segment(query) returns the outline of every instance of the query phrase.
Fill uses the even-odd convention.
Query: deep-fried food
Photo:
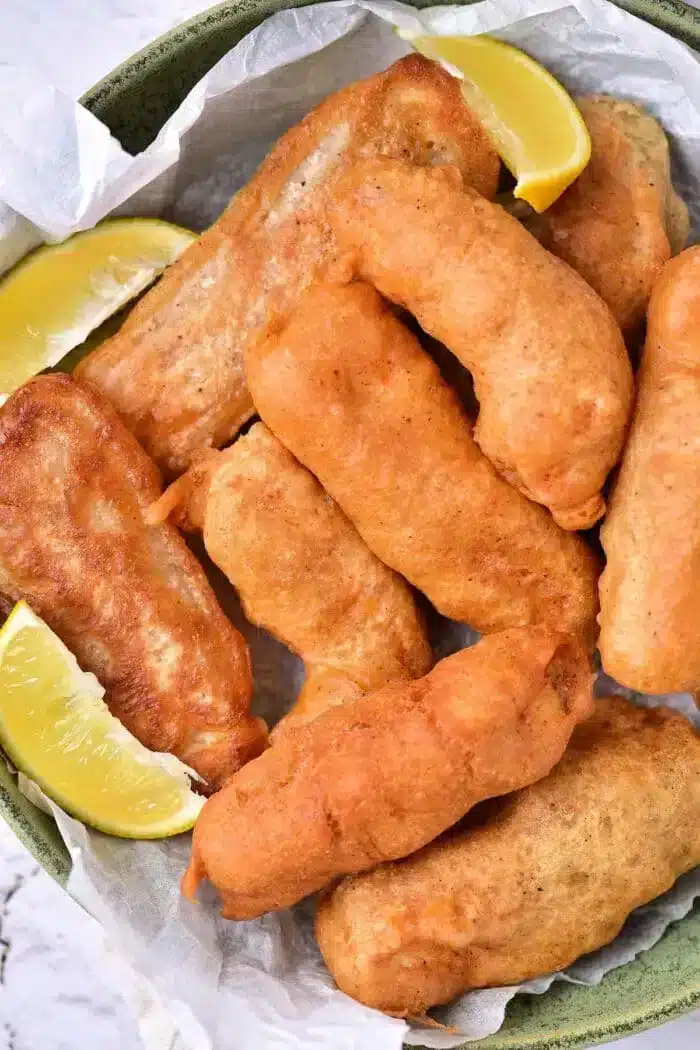
[[[329,217],[339,243],[348,253],[346,275],[356,274],[375,285],[386,298],[407,308],[427,332],[446,345],[472,373],[480,408],[475,439],[502,476],[532,499],[547,505],[564,529],[590,527],[603,513],[605,505],[599,490],[619,457],[632,404],[632,372],[620,332],[607,307],[577,273],[549,253],[507,212],[467,187],[455,168],[426,169],[388,158],[368,158],[356,162],[334,187]]]
[[[274,733],[315,717],[326,708],[380,688],[391,681],[418,678],[429,670],[433,656],[409,586],[373,555],[346,516],[309,473],[260,422],[228,449],[213,453],[174,483],[162,498],[166,505],[173,488],[189,524],[202,531],[207,552],[236,588],[248,619],[272,632],[305,661],[307,679],[296,704]]]
[[[700,395],[700,247],[692,247],[667,264],[653,292],[648,315],[647,338],[639,375],[637,406],[608,516],[600,534],[608,561],[601,580],[600,648],[605,670],[627,686],[649,694],[700,690],[700,419],[697,412]]]
[[[248,349],[248,380],[259,412],[276,435],[317,477],[357,527],[372,551],[426,594],[443,615],[466,622],[482,633],[544,620],[563,630],[582,630],[590,636],[596,609],[596,561],[581,540],[559,529],[547,513],[499,479],[473,441],[467,420],[434,364],[370,285],[355,283],[345,287],[317,287],[306,293],[290,320],[273,338]]]
[[[343,287],[318,287],[307,292],[287,325],[274,338],[250,348],[247,359],[249,385],[262,418],[294,455],[311,470],[346,513],[375,554],[426,594],[441,613],[484,632],[544,621],[564,631],[584,631],[592,641],[597,603],[597,562],[581,539],[558,528],[548,513],[501,480],[473,441],[470,427],[452,390],[444,383],[436,365],[372,287],[359,282]]]
[[[334,707],[282,737],[274,747],[243,769],[206,805],[195,828],[190,866],[183,880],[183,893],[192,898],[201,879],[207,878],[219,889],[225,917],[242,919],[289,906],[341,874],[366,869],[384,860],[403,856],[424,845],[484,798],[514,790],[546,774],[560,757],[574,727],[591,709],[591,677],[587,655],[581,646],[544,626],[504,631],[440,662],[428,676],[415,682],[395,683],[346,705]]]
[[[198,450],[224,445],[253,412],[244,377],[243,349],[258,327],[290,307],[301,290],[331,266],[337,256],[332,234],[323,218],[324,200],[335,177],[354,156],[380,154],[405,157],[417,164],[451,163],[461,169],[466,182],[490,197],[496,190],[500,163],[489,139],[462,99],[458,82],[435,63],[413,54],[379,74],[332,95],[281,139],[249,184],[239,192],[219,221],[192,246],[133,311],[119,333],[87,358],[76,372],[99,387],[110,399],[126,423],[169,476],[185,470]]]
[[[631,911],[669,889],[679,876],[700,862],[700,739],[690,724],[675,711],[639,709],[619,697],[598,702],[594,716],[576,729],[565,756],[548,777],[514,795],[485,804],[465,825],[407,859],[343,881],[319,904],[315,929],[322,953],[341,990],[368,1005],[399,1015],[415,1016],[470,989],[513,984],[560,969],[614,939]]]
[[[157,469],[100,394],[64,375],[37,377],[15,392],[0,411],[0,591],[14,601],[25,599],[71,649],[84,669],[94,672],[106,689],[110,710],[150,749],[173,752],[217,788],[241,764],[265,747],[265,724],[248,713],[252,680],[246,644],[217,605],[203,571],[173,526],[147,527],[142,517],[161,491]]]
[[[341,874],[367,869],[384,860],[404,856],[427,843],[485,798],[506,793],[544,776],[562,755],[574,726],[590,713],[592,677],[584,648],[545,626],[505,631],[441,661],[423,680],[394,684],[346,705],[333,708],[283,736],[272,748],[233,777],[222,791],[207,802],[195,828],[190,866],[183,880],[183,893],[192,898],[201,879],[208,878],[220,892],[224,917],[242,919],[289,906]]]
[[[265,724],[248,713],[252,682],[246,643],[220,610],[201,567],[172,526],[149,529],[142,519],[145,511],[161,492],[157,469],[100,394],[65,375],[35,378],[17,391],[0,410],[0,591],[14,601],[25,599],[71,649],[84,669],[94,672],[105,687],[110,710],[149,748],[175,753],[217,788],[241,764],[265,747]]]
[[[184,512],[191,524],[202,532],[207,552],[236,588],[248,619],[268,630],[304,659],[307,677],[296,704],[277,727],[274,734],[315,717],[328,707],[376,690],[391,681],[421,677],[431,668],[432,656],[425,629],[408,585],[373,555],[346,516],[310,473],[296,460],[261,422],[224,452],[210,453],[205,461],[173,484],[188,487]]]
[[[545,212],[528,216],[525,223],[546,248],[575,268],[608,304],[625,336],[635,337],[645,316],[651,290],[665,262],[685,246],[689,228],[688,210],[672,187],[668,143],[662,127],[648,112],[633,103],[606,96],[592,96],[577,100],[590,133],[592,146],[591,161],[573,185]]]

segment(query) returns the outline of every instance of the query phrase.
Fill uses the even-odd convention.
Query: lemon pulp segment
[[[192,828],[204,800],[190,789],[186,767],[172,756],[150,752],[110,714],[102,698],[104,691],[94,677],[81,671],[74,656],[23,601],[17,605],[0,631],[0,743],[16,767],[40,786],[45,793],[68,812],[94,827],[120,837],[156,838],[174,834]]]
[[[463,76],[462,90],[467,103],[483,123],[502,159],[517,180],[514,195],[525,200],[539,212],[551,205],[581,172],[590,159],[590,140],[585,123],[575,103],[563,87],[542,65],[518,48],[489,36],[463,37],[441,37],[420,36],[409,38],[412,45],[427,57],[440,61]]]
[[[146,288],[163,269],[176,260],[196,237],[191,232],[157,219],[119,219],[105,221],[93,229],[77,234],[60,244],[44,246],[33,252],[0,281],[0,401],[33,375],[54,365],[106,319]]]

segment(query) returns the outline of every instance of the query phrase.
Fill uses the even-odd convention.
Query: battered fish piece
[[[292,905],[339,875],[371,868],[379,862],[407,855],[433,839],[483,799],[514,790],[544,776],[561,757],[574,726],[591,712],[591,675],[587,654],[579,644],[543,626],[502,632],[441,661],[423,680],[395,683],[344,706],[336,706],[284,736],[263,755],[240,771],[204,808],[195,827],[191,860],[181,888],[191,900],[201,879],[208,878],[220,893],[225,918],[246,919]]]
[[[665,262],[684,248],[689,232],[688,210],[672,186],[668,142],[662,126],[639,105],[607,96],[591,96],[576,100],[591,136],[591,161],[570,188],[546,212],[528,214],[525,223],[545,247],[577,270],[607,303],[626,337],[634,339],[644,319],[652,288]]]
[[[275,434],[315,476],[353,522],[369,547],[379,558],[423,592],[443,615],[469,624],[482,633],[544,621],[563,631],[582,632],[594,643],[598,562],[580,538],[560,529],[547,512],[499,478],[472,438],[471,429],[456,396],[442,378],[437,366],[373,288],[360,282],[343,287],[312,288],[277,337],[250,348],[247,358],[248,380],[260,415]]]
[[[428,333],[446,345],[472,373],[480,410],[474,438],[501,475],[531,499],[546,505],[562,528],[575,530],[592,526],[606,509],[600,489],[620,454],[632,405],[633,377],[624,342],[609,309],[578,274],[548,252],[507,212],[466,186],[456,168],[426,169],[384,157],[359,160],[338,182],[328,214],[341,248],[347,250],[346,273],[370,281],[387,299],[408,309]]]
[[[238,193],[217,223],[183,254],[131,313],[118,334],[86,358],[76,372],[105,392],[128,426],[169,477],[183,472],[199,450],[224,445],[253,413],[244,377],[243,350],[258,329],[294,303],[300,292],[334,265],[338,251],[323,212],[331,183],[355,156],[381,154],[403,157],[418,165],[449,163],[458,166],[466,182],[488,197],[495,193],[501,164],[485,132],[462,98],[459,82],[435,63],[412,54],[381,73],[330,96],[279,141],[250,183]]]
[[[565,968],[579,957],[612,941],[632,911],[670,889],[678,877],[700,863],[700,739],[690,724],[675,711],[638,709],[620,697],[598,701],[594,716],[576,729],[565,755],[549,776],[511,796],[487,804],[462,826],[413,856],[341,882],[319,904],[315,932],[325,960],[340,989],[360,1002],[398,1016],[416,1016],[471,989],[511,985]]]
[[[202,531],[207,552],[236,588],[248,620],[270,631],[305,661],[307,679],[294,707],[276,728],[274,735],[315,717],[328,707],[350,700],[393,681],[422,677],[433,663],[425,628],[408,585],[373,555],[346,516],[309,473],[260,422],[228,449],[210,455],[175,483],[161,498],[167,514],[172,494],[190,526]]]
[[[697,582],[700,577],[700,420],[697,413],[700,396],[700,247],[692,247],[667,264],[653,292],[648,315],[647,337],[638,379],[638,399],[632,426],[601,537],[608,563],[601,579],[600,650],[605,670],[623,684],[645,693],[696,692],[700,687],[700,598]]]
[[[74,653],[83,668],[94,673],[107,690],[106,699],[113,714],[150,749],[174,753],[204,777],[210,788],[218,788],[228,776],[265,747],[266,726],[248,712],[252,680],[247,645],[219,608],[202,569],[173,526],[147,527],[142,516],[160,493],[159,472],[101,395],[66,375],[36,377],[13,394],[0,411],[0,591],[14,602],[24,598]]]

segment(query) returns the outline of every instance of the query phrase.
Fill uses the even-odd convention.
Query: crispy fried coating
[[[207,877],[220,892],[223,916],[242,920],[291,905],[341,874],[369,869],[384,860],[407,855],[433,839],[484,798],[506,793],[544,776],[561,757],[574,726],[591,712],[591,676],[587,654],[579,644],[543,626],[504,631],[441,661],[424,679],[394,684],[344,706],[336,706],[287,735],[230,780],[223,791],[207,802],[196,825],[189,868],[183,880],[183,892],[191,899],[200,880]]]
[[[489,197],[496,192],[500,162],[487,136],[463,100],[458,82],[437,64],[413,54],[386,69],[329,97],[281,139],[248,185],[239,192],[217,223],[186,251],[136,307],[117,334],[78,365],[77,373],[103,390],[132,431],[169,477],[187,469],[198,450],[224,445],[253,412],[244,377],[243,348],[259,327],[293,304],[300,291],[332,265],[338,252],[331,232],[322,215],[330,184],[354,156],[380,154],[405,157],[415,164],[455,164],[467,182]]]
[[[363,1003],[399,1016],[415,1016],[470,989],[510,985],[565,968],[580,956],[612,941],[632,911],[668,890],[679,876],[700,862],[700,739],[690,723],[674,711],[639,709],[620,697],[598,701],[594,716],[576,729],[564,757],[546,778],[510,796],[488,803],[462,826],[409,858],[342,881],[319,903],[315,931],[323,956],[340,989]]]
[[[104,686],[110,710],[150,749],[172,752],[200,773],[213,789],[265,746],[265,724],[248,714],[252,677],[246,643],[221,611],[198,562],[172,525],[148,529],[143,515],[161,491],[158,470],[100,393],[62,374],[35,378],[12,395],[0,412],[0,591],[14,601],[25,599],[71,649],[84,669],[94,672]]]
[[[428,333],[446,345],[472,373],[480,410],[475,432],[476,441],[501,475],[530,498],[549,507],[558,523],[568,529],[587,528],[603,515],[605,506],[600,489],[620,454],[632,403],[632,372],[622,337],[608,308],[577,273],[548,252],[507,212],[466,186],[456,168],[426,169],[388,158],[359,160],[336,184],[329,216],[339,243],[348,253],[347,270],[372,283],[388,299],[408,309]]]
[[[648,315],[647,337],[638,379],[638,398],[632,426],[601,538],[608,560],[601,581],[600,650],[605,670],[623,684],[648,694],[700,690],[700,596],[696,582],[700,576],[700,419],[697,414],[700,397],[700,247],[692,247],[667,264],[653,292]]]
[[[672,188],[668,141],[661,125],[639,105],[607,96],[590,96],[577,100],[591,137],[591,160],[578,179],[553,205],[540,215],[532,214],[525,223],[545,247],[577,270],[607,303],[626,337],[634,338],[642,324],[652,288],[665,262],[685,246],[689,229],[688,209]]]
[[[214,453],[173,484],[182,490],[186,485],[184,513],[191,525],[201,530],[208,554],[237,589],[248,620],[270,631],[304,660],[307,678],[296,704],[277,727],[274,735],[315,717],[328,707],[376,690],[390,682],[422,677],[431,667],[432,655],[423,623],[408,585],[372,554],[349,520],[313,477],[260,422],[225,451]]]
[[[309,468],[352,520],[372,552],[426,594],[442,614],[467,623],[482,633],[544,621],[564,631],[584,631],[592,641],[597,605],[597,562],[581,539],[560,529],[546,512],[499,478],[472,438],[471,428],[453,391],[447,386],[434,362],[371,286],[359,282],[343,287],[322,287],[310,289],[289,321],[274,338],[250,348],[247,359],[249,384],[262,418],[294,455]]]

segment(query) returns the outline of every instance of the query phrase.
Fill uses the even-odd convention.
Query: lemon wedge
[[[573,100],[562,86],[542,65],[515,47],[489,36],[460,37],[410,36],[402,34],[416,50],[428,57],[439,61],[463,80],[462,89],[466,102],[483,123],[503,161],[517,180],[514,196],[526,200],[538,213],[549,207],[580,174],[590,159],[590,138],[584,121]]]
[[[0,744],[15,766],[67,812],[103,832],[125,838],[163,838],[192,828],[205,800],[191,791],[187,768],[176,757],[148,751],[109,712],[102,698],[104,691],[94,676],[81,671],[74,656],[25,602],[18,602],[0,631]]]
[[[132,218],[108,220],[59,244],[45,246],[30,254],[0,282],[0,403],[33,375],[56,364],[71,350],[84,341],[89,333],[143,290],[170,264],[175,261],[195,238],[193,233],[160,220]]]

